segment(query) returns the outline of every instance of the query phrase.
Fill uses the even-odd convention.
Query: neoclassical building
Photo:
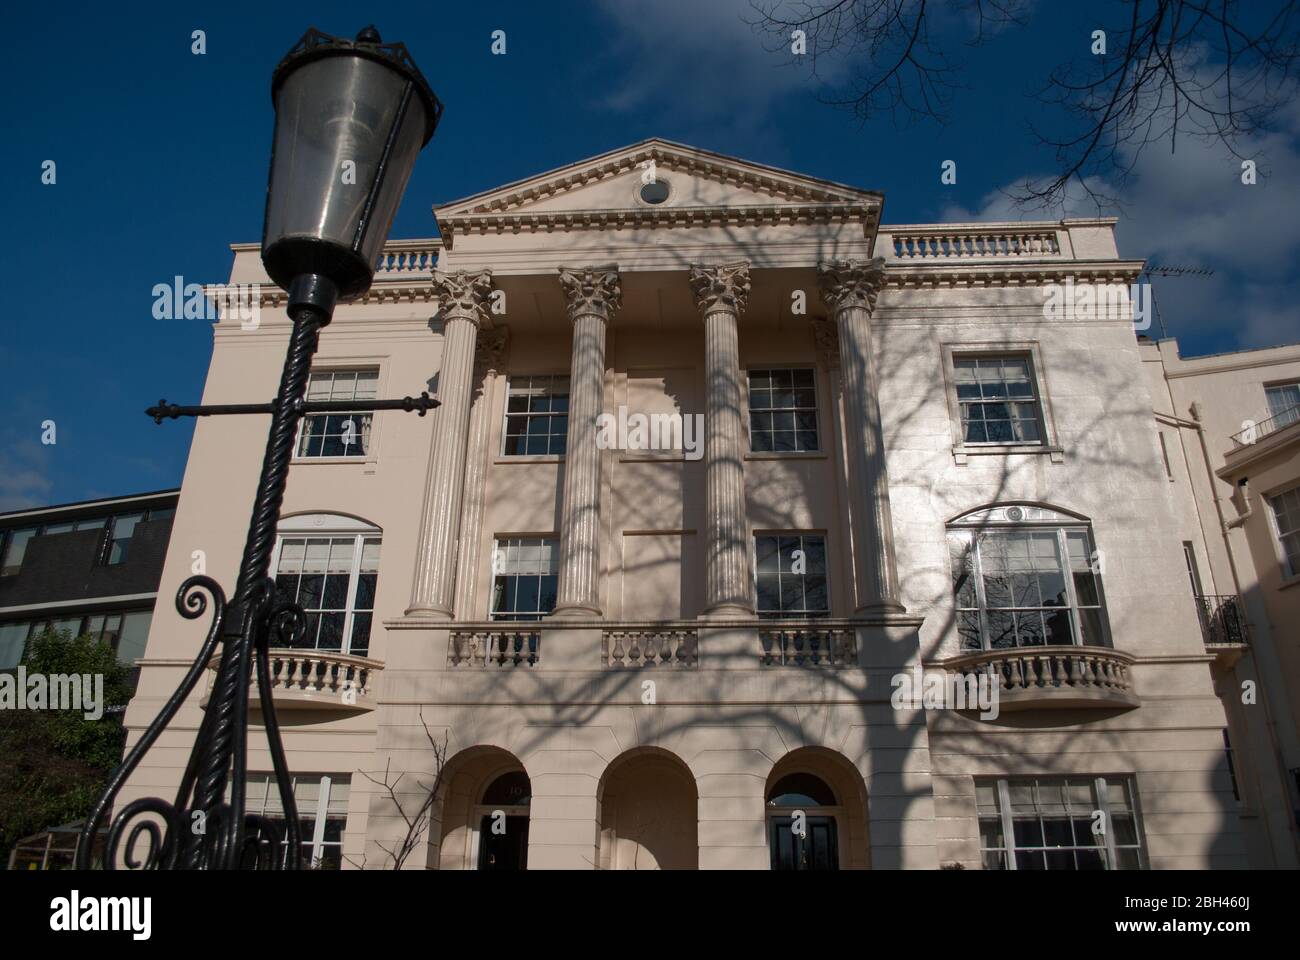
[[[308,611],[307,635],[273,655],[274,691],[311,856],[320,866],[424,869],[827,868],[1207,868],[1295,862],[1294,834],[1254,831],[1241,812],[1215,663],[1246,654],[1242,641],[1209,648],[1187,574],[1185,514],[1162,461],[1157,388],[1129,316],[1053,317],[1043,306],[1052,285],[1130,285],[1143,263],[1118,257],[1111,220],[882,226],[883,195],[654,139],[437,207],[438,239],[390,242],[369,295],[340,309],[322,336],[308,396],[344,400],[435,393],[442,405],[426,418],[400,413],[309,415],[297,444],[274,563],[279,592]],[[198,421],[161,586],[165,595],[199,569],[228,582],[236,569],[265,436],[259,417]],[[231,284],[260,284],[260,322],[217,321],[204,403],[241,402],[272,396],[288,333],[283,294],[269,285],[255,244],[235,245]],[[159,609],[127,720],[134,739],[172,691],[201,643],[201,626]],[[174,791],[204,706],[197,691],[121,796]],[[252,810],[276,815],[264,739],[251,733]],[[1276,802],[1282,775],[1273,760],[1262,776]],[[980,690],[992,704],[953,699]]]

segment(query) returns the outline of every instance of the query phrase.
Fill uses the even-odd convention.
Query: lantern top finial
[[[303,64],[323,57],[346,55],[365,58],[383,63],[404,76],[412,83],[425,108],[426,124],[423,140],[425,144],[431,139],[443,112],[443,105],[431,88],[402,42],[385,43],[373,23],[360,30],[354,40],[331,35],[311,27],[277,65],[272,76],[272,95],[273,101],[285,79]]]

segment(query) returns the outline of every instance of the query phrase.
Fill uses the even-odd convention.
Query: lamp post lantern
[[[432,138],[443,108],[402,43],[384,43],[374,27],[365,28],[351,41],[310,29],[276,67],[271,86],[276,115],[261,255],[269,277],[287,292],[291,334],[277,394],[270,403],[183,406],[160,403],[146,412],[158,422],[182,416],[271,414],[271,424],[237,583],[229,601],[216,581],[201,575],[188,578],[175,595],[180,616],[194,620],[212,608],[208,636],[180,685],[115,772],[85,823],[76,857],[77,868],[90,868],[93,842],[124,783],[194,689],[220,647],[220,660],[201,725],[175,798],[144,797],[123,805],[111,820],[104,849],[104,867],[116,869],[119,851],[126,867],[163,869],[298,868],[301,864],[301,833],[271,693],[268,652],[274,640],[293,647],[303,635],[307,619],[299,606],[277,600],[269,569],[294,441],[303,414],[337,409],[341,403],[303,399],[320,330],[329,323],[336,303],[358,298],[370,288],[376,263],[420,149]],[[254,676],[285,823],[284,831],[266,817],[244,814],[250,679]],[[344,403],[348,411],[405,410],[423,414],[439,404],[424,392],[419,398]],[[136,849],[142,837],[148,842],[143,856]]]

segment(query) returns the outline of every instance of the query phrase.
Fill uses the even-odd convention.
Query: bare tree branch
[[[1122,0],[1129,8],[1126,24],[1098,25],[1106,51],[1054,69],[1037,95],[1043,104],[1060,109],[1062,133],[1048,133],[1031,123],[1031,133],[1054,153],[1055,171],[1038,181],[1028,180],[1011,196],[1019,205],[1061,206],[1073,184],[1100,207],[1116,201],[1098,191],[1098,184],[1122,185],[1129,179],[1147,146],[1167,140],[1172,152],[1186,136],[1222,144],[1237,160],[1249,159],[1245,140],[1259,133],[1296,94],[1296,72],[1300,62],[1300,0]],[[770,36],[769,50],[785,49],[824,86],[823,102],[850,110],[861,123],[886,113],[896,121],[930,120],[943,123],[959,78],[959,64],[943,49],[953,31],[943,30],[940,41],[929,27],[936,7],[963,13],[975,28],[968,45],[981,46],[1002,28],[1026,23],[1028,6],[1018,0],[810,0],[750,0],[760,18],[753,25]],[[792,53],[794,31],[802,31],[807,51],[803,58]],[[845,65],[852,70],[847,79],[837,76]]]
[[[431,812],[441,790],[445,764],[447,757],[448,737],[445,733],[441,744],[437,741],[424,718],[421,710],[419,716],[434,757],[434,779],[432,784],[417,783],[421,790],[421,803],[415,811],[408,813],[397,790],[405,774],[398,774],[395,778],[391,776],[391,760],[387,763],[382,781],[361,770],[362,775],[384,791],[407,827],[406,833],[395,849],[376,844],[388,856],[390,869],[400,870],[411,854],[420,846],[429,828]]]

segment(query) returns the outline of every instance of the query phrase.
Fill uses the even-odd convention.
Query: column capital
[[[486,303],[492,288],[491,270],[475,272],[461,270],[454,273],[434,273],[433,285],[439,299],[442,320],[463,319],[481,327],[488,319]]]
[[[589,266],[573,268],[558,267],[559,281],[567,301],[567,309],[571,322],[580,316],[595,315],[608,323],[621,306],[621,279],[616,263],[600,266]]]
[[[719,308],[725,308],[736,314],[744,310],[751,287],[749,265],[746,261],[720,265],[690,265],[689,282],[698,307],[703,315]]]
[[[857,306],[872,310],[879,292],[884,282],[885,261],[882,256],[867,261],[855,260],[834,261],[819,263],[817,270],[822,299],[834,310]]]

